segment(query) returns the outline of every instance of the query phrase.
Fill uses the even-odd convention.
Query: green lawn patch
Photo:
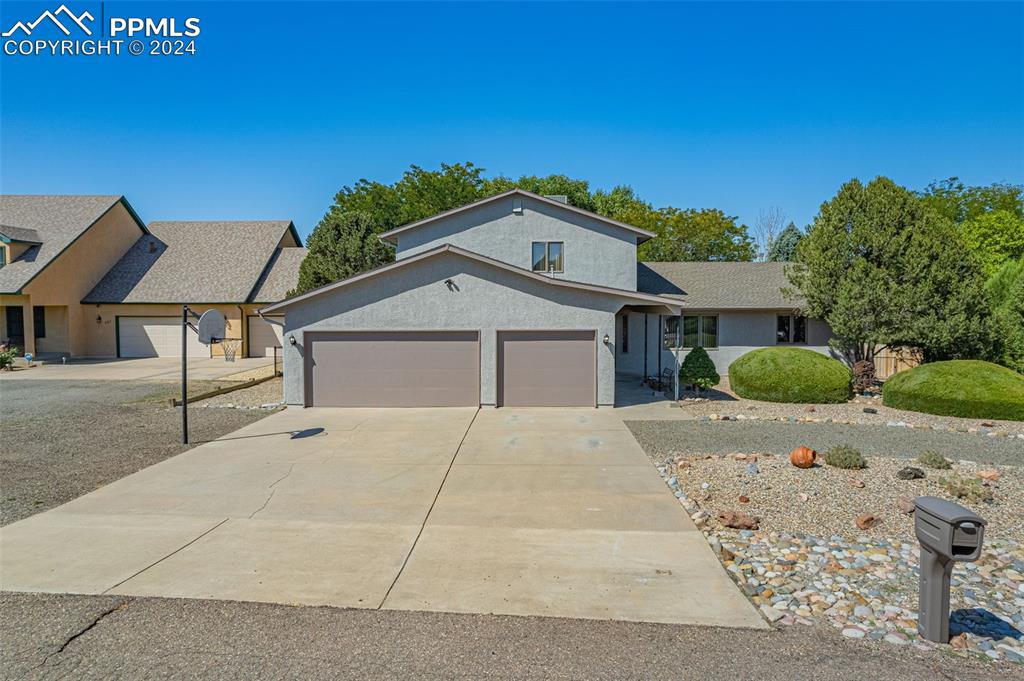
[[[890,407],[931,414],[973,418],[983,418],[1009,420],[1024,420],[1024,376],[1008,368],[980,360],[955,360],[929,363],[899,373],[888,379],[883,386],[883,404]]]
[[[843,363],[817,352],[801,348],[789,347],[771,347],[749,352],[732,363],[729,368],[729,380],[732,390],[741,397],[763,401],[793,403],[845,403],[851,395],[851,371]]]

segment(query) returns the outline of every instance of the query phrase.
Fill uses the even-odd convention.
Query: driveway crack
[[[268,496],[260,507],[252,512],[248,517],[248,519],[253,519],[255,515],[264,510],[268,505],[276,492],[275,486],[291,475],[296,464],[292,463],[289,467],[288,471],[282,476],[267,486],[271,490]]]

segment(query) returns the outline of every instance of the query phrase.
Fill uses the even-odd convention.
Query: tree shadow
[[[955,610],[950,613],[950,635],[954,636],[966,632],[981,637],[997,640],[1008,637],[1019,641],[1024,639],[1024,633],[1009,623],[1000,618],[990,611],[983,608],[967,608]]]

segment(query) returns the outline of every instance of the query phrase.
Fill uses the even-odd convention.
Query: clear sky
[[[969,183],[1024,182],[1024,3],[684,3],[352,4],[321,2],[93,2],[66,0],[70,9],[99,16],[200,17],[196,56],[0,56],[0,188],[5,193],[105,193],[126,195],[145,220],[291,218],[305,236],[321,217],[338,189],[363,177],[390,183],[411,163],[433,168],[442,162],[472,161],[491,172],[511,175],[561,173],[590,180],[593,188],[629,184],[654,205],[719,208],[751,224],[762,208],[778,206],[802,226],[846,179],[884,174],[912,188],[956,174]],[[2,29],[61,4],[5,1],[0,6]]]

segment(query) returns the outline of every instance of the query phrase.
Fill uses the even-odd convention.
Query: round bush
[[[954,360],[925,364],[896,374],[883,383],[883,405],[894,408],[939,415],[1009,420],[1024,420],[1024,376],[1005,367],[979,360]]]
[[[755,350],[742,356],[729,366],[729,380],[732,390],[743,398],[774,402],[799,403],[842,403],[850,398],[851,373],[848,367],[842,363],[811,350],[789,347],[774,347]]]

